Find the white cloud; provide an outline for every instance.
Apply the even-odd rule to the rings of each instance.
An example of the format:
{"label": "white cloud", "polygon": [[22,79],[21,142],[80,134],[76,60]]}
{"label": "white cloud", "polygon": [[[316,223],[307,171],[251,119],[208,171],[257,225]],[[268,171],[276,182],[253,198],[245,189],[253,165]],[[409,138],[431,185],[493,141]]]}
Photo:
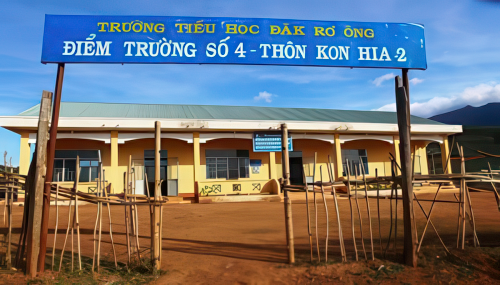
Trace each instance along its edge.
{"label": "white cloud", "polygon": [[413,78],[409,80],[411,84],[416,85],[423,82],[424,80],[425,79]]}
{"label": "white cloud", "polygon": [[278,96],[273,94],[266,92],[268,91],[262,91],[264,92],[259,92],[259,95],[254,97],[255,102],[256,101],[260,101],[263,100],[268,103],[272,102],[272,97]]}
{"label": "white cloud", "polygon": [[[429,117],[461,108],[467,105],[470,105],[476,107],[484,105],[493,102],[500,102],[500,84],[493,82],[482,84],[472,87],[468,87],[461,93],[457,95],[452,95],[448,97],[435,97],[425,102],[418,102],[412,103],[410,108],[413,115],[424,117]],[[387,104],[375,110],[379,111],[396,111],[396,107],[395,102],[391,104]]]}
{"label": "white cloud", "polygon": [[393,81],[396,75],[393,73],[389,73],[391,74],[386,74],[379,77],[378,77],[372,81],[373,84],[378,87],[382,85],[381,84],[385,81],[390,80],[392,79]]}

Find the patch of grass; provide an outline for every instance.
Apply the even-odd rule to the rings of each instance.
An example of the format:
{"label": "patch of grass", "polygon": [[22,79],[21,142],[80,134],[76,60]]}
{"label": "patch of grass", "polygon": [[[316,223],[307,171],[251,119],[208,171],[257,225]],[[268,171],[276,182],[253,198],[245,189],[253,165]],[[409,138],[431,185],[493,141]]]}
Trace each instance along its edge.
{"label": "patch of grass", "polygon": [[[75,257],[74,271],[71,270],[71,256],[65,254],[65,258],[60,272],[52,272],[38,278],[28,280],[27,284],[112,284],[144,284],[155,280],[161,275],[165,275],[169,271],[159,270],[153,268],[151,260],[147,259],[143,259],[139,262],[132,263],[128,269],[124,263],[118,263],[118,269],[113,262],[101,260],[100,265],[100,273],[93,272],[92,267],[92,259],[84,257],[82,257],[82,270],[78,270],[78,261]],[[59,269],[59,258],[56,258],[55,263],[54,270]]]}

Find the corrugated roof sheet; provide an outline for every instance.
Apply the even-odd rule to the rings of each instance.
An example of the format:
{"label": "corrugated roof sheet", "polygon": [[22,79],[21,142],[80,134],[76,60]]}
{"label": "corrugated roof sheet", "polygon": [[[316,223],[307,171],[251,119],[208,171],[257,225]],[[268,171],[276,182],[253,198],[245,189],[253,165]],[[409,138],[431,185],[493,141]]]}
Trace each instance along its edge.
{"label": "corrugated roof sheet", "polygon": [[[367,123],[397,123],[396,112],[339,110],[329,109],[295,108],[259,107],[249,106],[228,106],[206,105],[183,105],[161,104],[139,104],[103,103],[62,102],[60,114],[61,117],[94,117],[125,118],[194,119],[209,120],[213,119],[218,120],[266,120],[289,121],[313,121],[336,122]],[[443,124],[435,121],[414,116],[411,119],[412,124]],[[39,112],[39,104],[19,114],[19,116],[38,116]]]}

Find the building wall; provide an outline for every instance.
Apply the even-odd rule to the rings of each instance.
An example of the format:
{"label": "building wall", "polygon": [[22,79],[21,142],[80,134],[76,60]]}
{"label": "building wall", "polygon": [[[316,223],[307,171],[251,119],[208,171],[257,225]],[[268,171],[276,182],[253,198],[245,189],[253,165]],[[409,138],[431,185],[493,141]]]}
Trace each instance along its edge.
{"label": "building wall", "polygon": [[[219,189],[219,184],[221,192],[216,193],[219,194],[233,194],[240,191],[233,191],[233,184],[240,184],[242,193],[278,192],[274,183],[268,183],[270,180],[270,155],[266,152],[252,152],[253,147],[252,140],[246,139],[231,139],[218,139],[207,141],[206,143],[200,144],[200,155],[199,184],[200,194],[203,195],[211,190]],[[237,180],[215,179],[206,179],[206,149],[224,149],[247,150],[249,151],[249,160],[261,160],[260,174],[252,173],[251,167],[249,170],[249,178],[241,178]]]}
{"label": "building wall", "polygon": [[[179,163],[178,193],[194,193],[193,151],[193,144],[190,144],[184,141],[173,139],[161,139],[161,149],[166,150],[170,162],[172,158],[177,158]],[[155,143],[154,139],[139,139],[137,140],[128,141],[123,144],[119,144],[118,151],[119,155],[119,159],[118,163],[119,167],[118,171],[122,176],[127,171],[130,155],[133,163],[138,163],[139,165],[143,165],[144,157],[144,150],[155,150]],[[148,181],[152,181],[155,177],[148,177]],[[123,178],[122,180],[122,188],[123,190]],[[171,170],[175,171],[175,167]]]}
{"label": "building wall", "polygon": [[[91,140],[75,139],[58,139],[56,143],[56,150],[100,150],[101,156],[102,166],[105,172],[105,179],[112,183],[112,193],[121,192],[121,188],[117,188],[115,183],[116,179],[113,174],[114,174],[114,169],[111,168],[111,157],[110,144],[106,144],[103,142]],[[78,190],[84,192],[88,192],[90,187],[97,187],[96,182],[78,182]],[[66,182],[61,184],[61,186],[66,187],[73,187],[74,182]]]}
{"label": "building wall", "polygon": [[[302,151],[302,159],[304,167],[305,175],[312,177],[315,173],[315,181],[320,181],[321,174],[325,182],[330,180],[328,171],[329,167],[328,155],[330,158],[332,167],[335,162],[334,159],[334,145],[328,142],[319,140],[305,139],[293,139],[293,147],[294,151]],[[316,170],[314,173],[314,162],[315,152],[317,157],[316,164]],[[335,176],[333,168],[331,173]]]}
{"label": "building wall", "polygon": [[378,176],[388,176],[392,174],[390,169],[391,165],[389,152],[395,155],[394,149],[394,145],[390,143],[385,141],[375,140],[356,140],[354,141],[349,141],[342,144],[342,149],[366,149],[368,162],[369,172],[368,176],[375,176],[375,171],[378,170]]}
{"label": "building wall", "polygon": [[[270,153],[266,152],[256,153],[252,152],[253,147],[251,139],[229,139],[216,139],[200,144],[200,156],[199,167],[194,165],[194,148],[195,144],[175,139],[161,139],[161,149],[167,150],[169,159],[177,157],[179,164],[178,191],[180,195],[185,194],[194,195],[195,180],[194,175],[196,167],[199,191],[205,193],[219,185],[221,191],[215,194],[234,194],[233,184],[241,184],[241,194],[265,192],[274,193],[279,193],[278,185],[275,179],[282,178],[282,152]],[[128,141],[123,144],[117,144],[117,140],[111,140],[111,144],[93,140],[75,139],[57,139],[56,150],[100,150],[103,168],[106,174],[106,178],[112,185],[112,193],[122,193],[124,186],[124,174],[127,170],[130,156],[134,164],[143,165],[144,157],[144,150],[154,150],[154,139],[141,139]],[[235,180],[217,179],[206,179],[206,158],[205,154],[207,149],[229,149],[248,150],[250,160],[261,160],[260,173],[252,173],[252,169],[249,170],[249,178],[243,178]],[[313,172],[314,156],[317,152],[316,175],[316,181],[320,179],[320,169],[322,169],[323,181],[328,181],[330,177],[328,171],[329,155],[333,166],[335,164],[334,155],[335,150],[334,145],[326,141],[306,139],[294,139],[294,151],[302,151],[302,157],[306,176],[312,176]],[[341,149],[366,149],[368,158],[369,170],[369,176],[374,176],[377,168],[379,176],[391,175],[389,153],[395,154],[394,145],[388,142],[376,140],[357,140],[346,142],[341,145]],[[417,153],[420,157],[421,170],[422,174],[427,174],[427,158],[424,150],[429,141],[413,141],[412,150],[416,147]],[[78,190],[86,192],[91,187],[96,187],[95,182],[79,183]],[[21,157],[26,157],[30,149],[22,146]],[[21,144],[27,145],[27,135],[21,140]],[[72,187],[74,182],[63,183],[63,186]],[[111,153],[112,145],[117,146],[117,152]],[[256,188],[259,183],[260,191]]]}

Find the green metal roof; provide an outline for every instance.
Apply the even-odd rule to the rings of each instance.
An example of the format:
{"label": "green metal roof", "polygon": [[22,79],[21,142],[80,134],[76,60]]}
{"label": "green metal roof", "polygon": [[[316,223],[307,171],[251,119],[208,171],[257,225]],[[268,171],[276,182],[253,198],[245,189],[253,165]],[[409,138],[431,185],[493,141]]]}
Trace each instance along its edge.
{"label": "green metal roof", "polygon": [[[183,105],[161,104],[138,104],[104,103],[61,102],[60,117],[95,117],[118,118],[146,118],[220,120],[266,120],[289,121],[312,121],[335,122],[366,123],[397,123],[396,112],[338,110],[331,109],[293,108],[260,107],[250,106],[228,106],[206,105]],[[423,124],[444,125],[435,121],[414,116],[411,119],[412,124]],[[19,116],[39,116],[39,104],[19,114]]]}

